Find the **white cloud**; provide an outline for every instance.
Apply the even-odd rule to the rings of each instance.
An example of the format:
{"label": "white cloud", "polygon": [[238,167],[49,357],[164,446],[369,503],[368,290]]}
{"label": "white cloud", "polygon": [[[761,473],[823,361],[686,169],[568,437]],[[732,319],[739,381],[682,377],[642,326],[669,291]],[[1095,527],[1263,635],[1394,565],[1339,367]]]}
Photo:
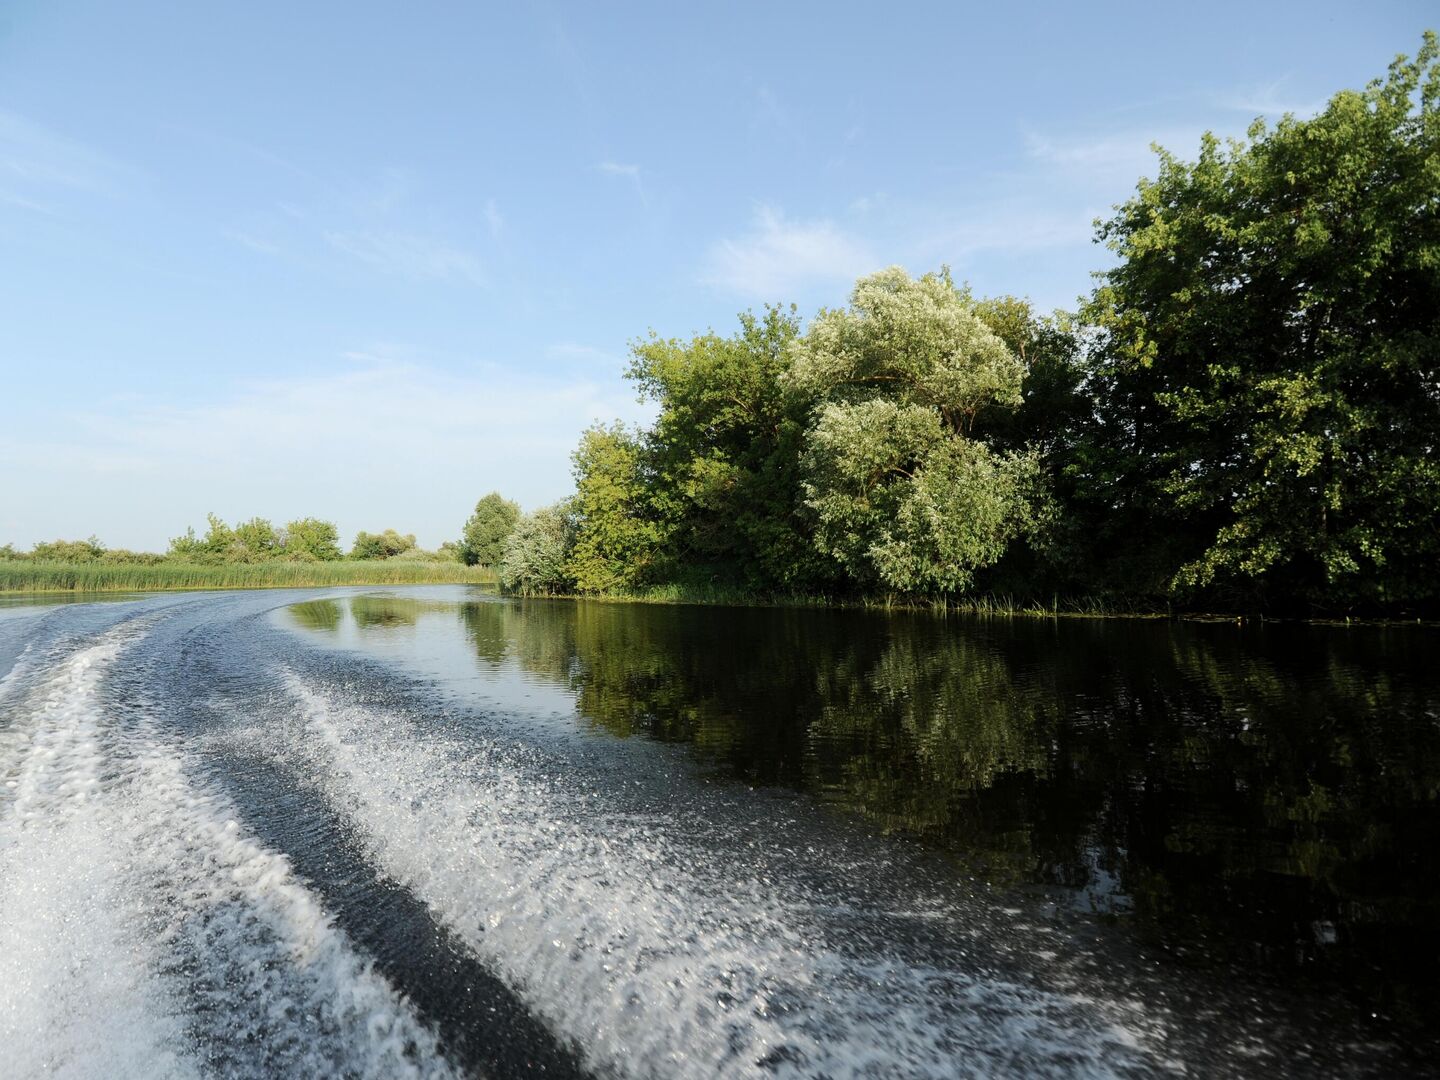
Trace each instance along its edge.
{"label": "white cloud", "polygon": [[1057,248],[1088,246],[1093,238],[1093,221],[1097,213],[1058,214],[1027,202],[976,205],[963,214],[952,214],[948,225],[938,222],[924,245],[928,253],[946,260],[964,258],[979,252],[996,252],[1006,256]]}
{"label": "white cloud", "polygon": [[567,362],[592,365],[601,370],[608,369],[615,372],[621,371],[625,364],[624,358],[612,352],[592,346],[571,342],[559,342],[548,347],[545,351],[547,358]]}
{"label": "white cloud", "polygon": [[44,196],[59,190],[109,194],[126,170],[111,158],[79,142],[61,135],[15,113],[0,110],[0,184],[4,184],[4,203],[35,211],[50,212]]}
{"label": "white cloud", "polygon": [[637,164],[628,164],[607,160],[599,163],[595,168],[603,174],[628,180],[634,187],[636,193],[642,204],[648,203],[647,195],[645,190],[642,167]]}
{"label": "white cloud", "polygon": [[223,231],[224,235],[250,250],[259,254],[272,255],[280,254],[282,249],[279,245],[239,229],[228,229]]}
{"label": "white cloud", "polygon": [[486,222],[492,237],[498,237],[505,228],[505,219],[500,210],[497,201],[493,198],[488,198],[484,204],[483,211]]}
{"label": "white cloud", "polygon": [[863,244],[827,220],[803,222],[789,221],[775,208],[760,207],[752,231],[737,239],[720,240],[710,248],[702,272],[702,281],[748,297],[772,300],[792,295],[805,286],[817,283],[850,282],[879,265]]}
{"label": "white cloud", "polygon": [[1132,189],[1139,177],[1156,175],[1158,159],[1151,144],[1161,146],[1180,157],[1193,157],[1198,149],[1202,132],[1200,128],[1141,132],[1128,131],[1089,136],[1048,136],[1032,134],[1026,139],[1029,157],[1073,181],[1093,185],[1118,195]]}
{"label": "white cloud", "polygon": [[1225,108],[1243,113],[1250,117],[1262,117],[1277,119],[1288,113],[1304,118],[1320,112],[1325,106],[1325,100],[1302,100],[1284,91],[1283,79],[1270,83],[1241,90],[1218,99],[1218,104]]}
{"label": "white cloud", "polygon": [[482,286],[485,282],[481,262],[469,252],[432,238],[408,232],[388,230],[327,231],[323,237],[334,248],[382,270],[417,280],[459,280]]}
{"label": "white cloud", "polygon": [[[598,369],[593,376],[521,374],[496,366],[456,375],[422,363],[398,362],[372,350],[362,354],[365,364],[327,375],[258,381],[238,388],[228,399],[192,405],[145,399],[110,402],[106,411],[47,417],[38,425],[51,436],[0,434],[0,470],[19,479],[7,487],[6,503],[13,520],[31,523],[37,534],[5,536],[23,546],[56,535],[86,535],[95,531],[113,545],[155,549],[212,510],[229,519],[257,514],[281,521],[310,513],[337,521],[343,533],[387,527],[416,532],[427,546],[454,537],[477,496],[495,488],[531,508],[563,496],[570,489],[570,454],[582,429],[596,420],[646,421],[650,416],[615,372]],[[68,493],[60,503],[52,497],[58,489]]]}
{"label": "white cloud", "polygon": [[597,165],[598,170],[606,174],[627,177],[638,182],[641,174],[641,167],[636,164],[624,164],[606,160]]}

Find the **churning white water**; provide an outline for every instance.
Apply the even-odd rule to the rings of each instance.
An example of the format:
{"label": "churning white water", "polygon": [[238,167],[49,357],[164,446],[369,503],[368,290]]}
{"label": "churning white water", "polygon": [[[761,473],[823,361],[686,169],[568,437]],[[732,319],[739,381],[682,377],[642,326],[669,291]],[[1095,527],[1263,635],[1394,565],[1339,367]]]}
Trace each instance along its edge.
{"label": "churning white water", "polygon": [[1005,978],[910,962],[880,949],[853,951],[832,947],[816,914],[834,906],[794,881],[756,874],[681,841],[656,818],[601,814],[583,787],[515,766],[502,751],[432,736],[417,741],[413,727],[379,709],[339,699],[293,675],[286,685],[306,721],[289,751],[365,838],[377,863],[416,893],[599,1073],[640,1077],[696,1077],[722,1075],[868,1076],[1115,1075],[1164,1065],[1144,1044],[1157,1023],[1137,1006],[1107,1005],[1042,991]]}
{"label": "churning white water", "polygon": [[0,1043],[4,1076],[159,1077],[223,1074],[237,1076],[442,1076],[449,1072],[432,1035],[336,929],[281,855],[262,847],[239,827],[225,801],[191,779],[183,752],[162,738],[142,710],[120,716],[102,702],[98,687],[107,671],[146,628],[124,625],[86,647],[16,668],[0,688],[0,778]]}

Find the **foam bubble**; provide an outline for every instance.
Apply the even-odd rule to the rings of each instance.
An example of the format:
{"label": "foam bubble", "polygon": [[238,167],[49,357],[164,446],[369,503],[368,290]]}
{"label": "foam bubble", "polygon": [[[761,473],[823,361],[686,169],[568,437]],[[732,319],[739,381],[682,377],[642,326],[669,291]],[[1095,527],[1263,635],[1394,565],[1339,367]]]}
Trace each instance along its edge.
{"label": "foam bubble", "polygon": [[107,668],[144,627],[123,626],[53,665],[9,711],[13,718],[0,749],[0,769],[11,784],[0,791],[0,1040],[14,1074],[83,1077],[178,1077],[220,1071],[228,1075],[446,1076],[452,1071],[409,1006],[355,950],[293,873],[286,857],[262,847],[237,824],[232,806],[194,781],[183,757],[143,714],[118,724],[101,705],[99,688]]}
{"label": "foam bubble", "polygon": [[1146,1018],[1126,1009],[1046,991],[1002,976],[833,946],[814,914],[828,904],[795,881],[750,875],[741,858],[728,863],[682,841],[661,817],[606,815],[578,788],[517,764],[505,753],[428,735],[422,742],[401,718],[343,700],[291,675],[286,682],[306,721],[291,747],[335,808],[360,830],[378,863],[417,894],[598,1072],[629,1076],[680,1077],[771,1074],[805,1076],[1120,1075],[1164,1067],[1147,1047]]}

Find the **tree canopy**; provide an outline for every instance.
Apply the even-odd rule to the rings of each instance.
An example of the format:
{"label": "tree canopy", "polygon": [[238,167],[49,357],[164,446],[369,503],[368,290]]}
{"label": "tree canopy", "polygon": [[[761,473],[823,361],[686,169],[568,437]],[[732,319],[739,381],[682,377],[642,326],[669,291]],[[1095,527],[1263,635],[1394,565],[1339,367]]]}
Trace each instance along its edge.
{"label": "tree canopy", "polygon": [[496,566],[503,557],[506,541],[515,527],[520,515],[519,505],[492,491],[478,501],[474,511],[465,524],[459,548],[460,558],[468,565]]}
{"label": "tree canopy", "polygon": [[1312,119],[1283,118],[1273,129],[1256,120],[1245,142],[1205,137],[1193,163],[1160,150],[1159,170],[1098,231],[1119,257],[1082,313],[1100,333],[1092,370],[1099,426],[1088,442],[1088,497],[1110,517],[1109,535],[1157,545],[1172,589],[1182,592],[1228,583],[1252,590],[1335,599],[1394,601],[1434,590],[1440,543],[1440,196],[1440,74],[1435,36],[1429,33],[1414,60],[1397,59],[1385,79],[1337,95]]}

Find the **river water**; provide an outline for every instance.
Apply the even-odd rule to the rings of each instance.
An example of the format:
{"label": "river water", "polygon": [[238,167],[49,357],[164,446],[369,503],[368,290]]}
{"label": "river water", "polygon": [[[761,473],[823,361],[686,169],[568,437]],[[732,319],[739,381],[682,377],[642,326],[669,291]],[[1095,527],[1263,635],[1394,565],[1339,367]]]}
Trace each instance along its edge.
{"label": "river water", "polygon": [[368,1076],[840,1077],[1417,1075],[1434,1073],[1440,1057],[1440,634],[1431,629],[940,618],[933,615],[516,601],[464,587],[167,595],[68,605],[10,602],[0,608],[0,1069],[3,1077]]}

